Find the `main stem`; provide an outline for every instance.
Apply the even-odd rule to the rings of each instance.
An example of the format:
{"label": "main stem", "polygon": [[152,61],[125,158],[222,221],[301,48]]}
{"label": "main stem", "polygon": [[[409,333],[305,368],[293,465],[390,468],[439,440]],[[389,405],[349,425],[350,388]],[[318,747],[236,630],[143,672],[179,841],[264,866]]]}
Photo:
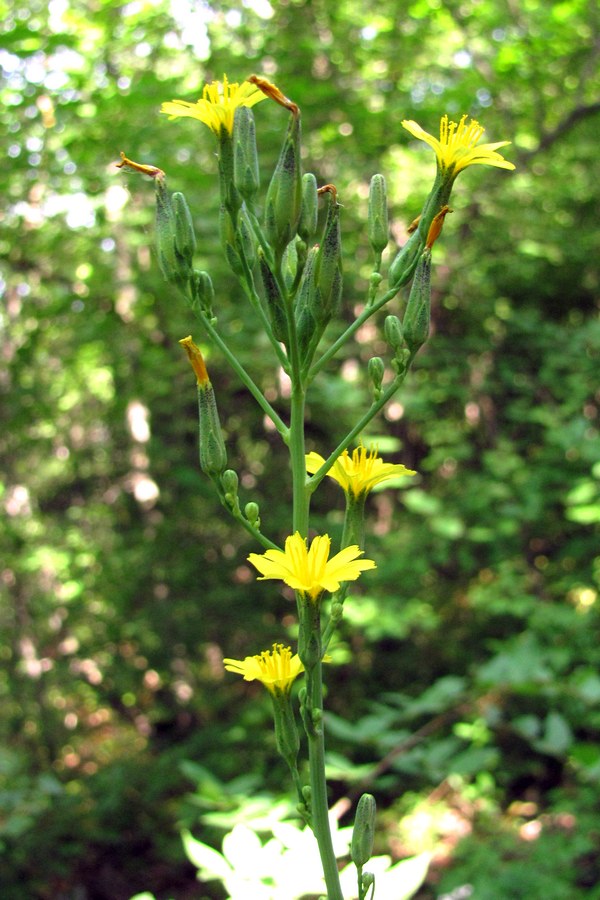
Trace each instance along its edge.
{"label": "main stem", "polygon": [[[299,607],[299,621],[300,627],[299,644],[302,649],[311,645],[310,664],[306,666],[307,689],[306,700],[306,718],[309,756],[311,824],[319,849],[326,884],[328,900],[343,900],[329,822],[329,814],[325,768],[323,720],[323,710],[321,632],[319,611],[316,605],[302,609],[301,604],[307,601],[301,600]],[[303,538],[308,537],[310,495],[306,488],[305,444],[304,433],[305,392],[299,374],[298,360],[292,359],[293,368],[289,446],[291,459],[293,489],[293,532],[298,531]]]}
{"label": "main stem", "polygon": [[[312,718],[313,726],[308,735],[310,781],[311,787],[311,800],[312,826],[319,848],[327,890],[328,900],[343,900],[329,820],[329,812],[325,771],[325,759],[322,686],[322,665],[320,657],[312,670],[307,670],[307,701]],[[319,651],[321,647],[320,633],[319,635]]]}

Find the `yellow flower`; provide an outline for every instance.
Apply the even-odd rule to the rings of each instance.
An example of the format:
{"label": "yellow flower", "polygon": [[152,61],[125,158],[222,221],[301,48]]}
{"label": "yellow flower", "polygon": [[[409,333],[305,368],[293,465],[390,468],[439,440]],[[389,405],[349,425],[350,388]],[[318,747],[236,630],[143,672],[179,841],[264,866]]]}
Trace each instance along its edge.
{"label": "yellow flower", "polygon": [[178,100],[163,103],[160,112],[168,115],[171,120],[178,117],[190,117],[198,119],[205,124],[218,136],[222,130],[232,135],[235,109],[242,106],[251,107],[266,99],[266,95],[254,84],[244,81],[241,85],[236,83],[229,83],[227,78],[224,74],[222,82],[215,81],[204,86],[202,99],[194,103]]}
{"label": "yellow flower", "polygon": [[226,670],[243,675],[244,680],[249,681],[260,680],[272,694],[281,693],[288,693],[295,678],[304,671],[304,667],[297,654],[292,656],[291,649],[275,642],[271,651],[263,651],[260,655],[250,656],[241,661],[227,658],[223,660]]}
{"label": "yellow flower", "polygon": [[[407,468],[403,465],[386,463],[378,456],[376,448],[372,447],[368,450],[362,445],[353,451],[351,457],[346,449],[333,465],[327,474],[339,484],[345,492],[356,496],[365,495],[378,484],[388,479],[403,476],[414,476],[416,472]],[[309,474],[314,474],[325,462],[324,458],[314,451],[306,455],[306,467]]]}
{"label": "yellow flower", "polygon": [[454,177],[463,169],[470,165],[477,164],[488,165],[511,170],[515,169],[515,165],[504,159],[496,150],[511,143],[510,140],[476,146],[484,132],[484,128],[474,119],[467,125],[467,116],[463,115],[458,124],[449,120],[445,114],[440,121],[440,140],[435,138],[414,121],[405,119],[402,124],[413,136],[427,143],[435,151],[440,175],[450,174]]}
{"label": "yellow flower", "polygon": [[347,547],[329,560],[331,541],[328,535],[316,536],[308,550],[306,540],[297,532],[285,540],[285,551],[273,549],[261,554],[250,554],[248,559],[261,573],[259,580],[280,579],[292,588],[309,596],[312,600],[316,600],[323,591],[335,592],[339,587],[341,582],[356,580],[364,570],[376,568],[375,563],[370,559],[358,560],[363,552],[357,545]]}

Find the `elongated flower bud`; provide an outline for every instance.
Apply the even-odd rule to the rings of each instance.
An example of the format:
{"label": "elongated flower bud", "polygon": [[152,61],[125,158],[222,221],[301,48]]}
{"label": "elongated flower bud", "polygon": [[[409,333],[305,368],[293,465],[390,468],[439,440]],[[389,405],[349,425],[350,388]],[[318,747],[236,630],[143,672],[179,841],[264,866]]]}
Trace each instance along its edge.
{"label": "elongated flower bud", "polygon": [[157,178],[155,179],[156,193],[156,244],[159,266],[163,275],[167,281],[180,287],[184,285],[190,273],[190,268],[176,248],[175,238],[176,232],[175,214],[171,197],[168,192],[164,178]]}
{"label": "elongated flower bud", "polygon": [[195,344],[190,336],[180,341],[188,356],[197,379],[197,383],[199,418],[199,454],[200,466],[203,472],[212,478],[216,478],[224,472],[227,464],[227,455],[219,419],[214,392],[209,378],[201,351]]}
{"label": "elongated flower bud", "polygon": [[243,267],[241,263],[236,245],[236,230],[233,222],[231,213],[225,205],[221,205],[219,216],[219,225],[221,244],[228,263],[235,274],[240,276],[243,272]]}
{"label": "elongated flower bud", "polygon": [[317,229],[318,219],[318,205],[317,182],[313,173],[305,173],[302,178],[302,196],[301,213],[298,228],[298,233],[304,242],[308,244],[313,239]]}
{"label": "elongated flower bud", "polygon": [[256,253],[257,245],[249,218],[246,206],[243,205],[238,215],[237,238],[237,245],[240,251],[243,255],[249,268],[253,269],[256,263],[257,256]]}
{"label": "elongated flower bud", "polygon": [[340,206],[337,201],[337,194],[334,188],[331,193],[329,206],[321,245],[317,256],[316,267],[316,283],[319,293],[318,302],[313,312],[317,321],[321,324],[327,324],[339,305],[342,289],[342,256],[340,222]]}
{"label": "elongated flower bud", "polygon": [[371,794],[365,793],[361,797],[358,803],[353,831],[351,847],[351,856],[354,863],[358,868],[362,868],[371,858],[373,849],[375,826],[376,804],[375,799]]}
{"label": "elongated flower bud", "polygon": [[243,106],[237,108],[235,112],[233,136],[234,152],[234,185],[244,199],[250,201],[257,193],[260,183],[258,157],[256,145],[255,124],[253,113],[250,108]]}
{"label": "elongated flower bud", "polygon": [[287,132],[276,167],[267,192],[265,207],[265,232],[277,255],[281,256],[286,246],[296,233],[300,215],[302,193],[301,170],[300,137],[301,132],[299,111],[291,116]]}
{"label": "elongated flower bud", "polygon": [[182,288],[192,274],[192,259],[195,248],[195,238],[191,216],[184,197],[181,193],[176,193],[171,197],[168,193],[164,171],[155,166],[137,163],[121,152],[121,162],[116,165],[124,171],[140,173],[154,178],[156,202],[156,247],[159,266],[166,280]]}
{"label": "elongated flower bud", "polygon": [[318,307],[319,295],[315,281],[316,261],[320,249],[315,245],[308,253],[298,290],[295,310],[297,338],[301,355],[304,355],[317,328],[317,323],[314,310]]}
{"label": "elongated flower bud", "polygon": [[388,209],[385,176],[377,174],[372,177],[370,185],[368,208],[368,235],[369,241],[375,253],[382,253],[387,246],[389,238]]}
{"label": "elongated flower bud", "polygon": [[414,277],[403,321],[404,340],[413,355],[423,345],[429,336],[430,322],[431,288],[431,250],[427,247],[420,256]]}
{"label": "elongated flower bud", "polygon": [[388,275],[388,280],[391,288],[399,288],[408,281],[416,265],[423,242],[419,230],[415,230],[406,243],[400,250],[390,265]]}
{"label": "elongated flower bud", "polygon": [[259,265],[264,290],[264,294],[268,313],[274,337],[285,344],[288,340],[288,327],[284,302],[275,278],[266,260],[262,249],[259,249],[258,255]]}
{"label": "elongated flower bud", "polygon": [[[286,291],[289,293],[296,283],[296,276],[298,271],[298,267],[302,268],[306,259],[306,247],[300,239],[298,239],[288,244],[283,254],[281,262],[281,273]],[[298,252],[299,247],[301,251],[300,258]],[[304,253],[301,252],[304,247]]]}
{"label": "elongated flower bud", "polygon": [[186,200],[184,196],[181,192],[175,192],[172,197],[172,203],[174,218],[175,232],[174,236],[176,253],[181,259],[191,273],[194,253],[196,249],[196,240],[192,217]]}
{"label": "elongated flower bud", "polygon": [[221,202],[234,218],[242,203],[242,199],[234,183],[234,152],[232,135],[228,133],[226,129],[221,129],[218,136],[218,165]]}

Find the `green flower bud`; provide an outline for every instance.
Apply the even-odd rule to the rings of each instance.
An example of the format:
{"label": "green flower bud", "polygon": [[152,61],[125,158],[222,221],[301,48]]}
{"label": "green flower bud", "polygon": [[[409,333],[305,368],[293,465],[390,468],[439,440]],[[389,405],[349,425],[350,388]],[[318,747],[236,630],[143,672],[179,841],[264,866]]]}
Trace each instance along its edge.
{"label": "green flower bud", "polygon": [[296,280],[296,275],[299,263],[298,256],[297,246],[303,244],[297,237],[296,241],[293,241],[288,244],[283,254],[281,264],[281,271],[286,290],[290,292]]}
{"label": "green flower bud", "polygon": [[233,135],[234,153],[234,184],[243,198],[249,201],[256,195],[260,184],[258,157],[256,145],[255,125],[253,113],[249,107],[241,106],[235,110]]}
{"label": "green flower bud", "polygon": [[367,863],[371,857],[373,849],[375,826],[376,804],[375,799],[371,794],[365,793],[361,797],[358,803],[353,831],[351,847],[351,856],[354,863],[359,869]]}
{"label": "green flower bud", "polygon": [[[362,896],[366,899],[369,889],[375,884],[375,877],[373,873],[369,872],[362,873],[361,882]],[[372,892],[371,896],[371,900],[373,900],[374,895]]]}
{"label": "green flower bud", "polygon": [[205,271],[200,271],[194,270],[191,281],[192,295],[192,308],[198,306],[209,318],[213,318],[213,306],[215,295],[213,284],[209,274]]}
{"label": "green flower bud", "polygon": [[222,473],[220,480],[220,485],[223,492],[222,500],[225,504],[232,511],[234,515],[241,515],[238,496],[239,480],[237,474],[234,470],[228,469]]}
{"label": "green flower bud", "polygon": [[197,379],[198,406],[199,412],[199,454],[200,466],[203,472],[212,478],[216,478],[224,472],[227,462],[227,455],[218,414],[214,392],[209,378],[201,351],[195,344],[190,336],[180,341],[187,354]]}
{"label": "green flower bud", "polygon": [[239,479],[237,473],[231,469],[227,469],[222,473],[221,480],[221,484],[226,495],[230,495],[233,497],[237,497],[239,485]]}
{"label": "green flower bud", "polygon": [[244,510],[247,521],[254,527],[259,528],[260,524],[259,505],[255,502],[251,501],[246,504]]}
{"label": "green flower bud", "polygon": [[168,192],[164,178],[155,178],[156,193],[156,245],[159,265],[164,277],[168,282],[181,287],[185,284],[190,272],[190,267],[176,249],[175,240],[176,227],[172,199]]}
{"label": "green flower bud", "polygon": [[305,173],[302,178],[302,196],[301,213],[298,228],[298,233],[306,244],[310,243],[316,233],[318,220],[318,205],[317,182],[315,176],[311,173]]}
{"label": "green flower bud", "polygon": [[398,375],[402,375],[406,370],[410,361],[411,353],[407,346],[400,350],[391,362],[391,367]]}
{"label": "green flower bud", "polygon": [[314,351],[326,327],[339,305],[342,288],[341,239],[339,217],[340,206],[337,202],[335,188],[328,185],[326,189],[331,195],[321,246],[312,247],[308,253],[298,291],[296,309],[297,333],[301,356],[306,357],[307,352]]}
{"label": "green flower bud", "polygon": [[250,270],[254,268],[257,259],[256,250],[257,246],[254,234],[251,225],[246,207],[243,205],[238,215],[237,242],[237,246],[243,255]]}
{"label": "green flower bud", "polygon": [[385,176],[377,174],[372,177],[370,185],[368,208],[368,239],[375,253],[381,254],[387,246],[389,238],[388,211]]}
{"label": "green flower bud", "polygon": [[318,307],[319,296],[315,282],[315,269],[319,248],[315,246],[308,253],[297,294],[296,307],[296,326],[297,338],[301,356],[304,356],[317,330],[317,321],[314,310]]}
{"label": "green flower bud", "polygon": [[227,454],[220,424],[214,391],[210,381],[204,386],[198,383],[199,433],[199,453],[200,465],[203,472],[211,477],[219,476],[227,465]]}
{"label": "green flower bud", "polygon": [[411,235],[407,242],[400,250],[390,265],[388,275],[388,279],[389,283],[392,288],[399,288],[408,281],[417,263],[423,242],[418,228]]}
{"label": "green flower bud", "polygon": [[175,192],[172,196],[172,203],[174,216],[175,230],[174,239],[176,252],[183,262],[191,271],[193,258],[196,248],[196,240],[192,217],[186,200],[184,196],[181,192]]}
{"label": "green flower bud", "polygon": [[219,153],[218,154],[218,166],[221,198],[221,202],[234,218],[241,204],[242,199],[234,184],[234,159],[233,142],[232,137],[225,129],[221,129],[218,138]]}
{"label": "green flower bud", "polygon": [[403,320],[404,340],[413,355],[425,342],[429,336],[430,322],[431,287],[431,250],[427,247],[420,256],[413,281]]}
{"label": "green flower bud", "polygon": [[288,339],[288,327],[284,301],[279,290],[277,283],[266,260],[262,249],[259,249],[258,256],[260,271],[264,289],[264,293],[269,317],[274,337],[283,343],[287,343]]}
{"label": "green flower bud", "polygon": [[331,605],[330,615],[332,623],[339,623],[343,616],[343,603],[338,600],[334,600]]}
{"label": "green flower bud", "polygon": [[318,253],[316,265],[316,283],[319,293],[317,304],[313,312],[317,321],[321,324],[326,325],[336,311],[341,298],[342,286],[342,262],[341,251],[340,206],[337,202],[336,192],[332,191],[321,245]]}
{"label": "green flower bud", "polygon": [[384,334],[387,342],[395,353],[397,351],[402,347],[404,342],[402,326],[397,316],[393,315],[390,315],[386,317],[384,324]]}
{"label": "green flower bud", "polygon": [[219,218],[219,225],[221,244],[229,265],[236,275],[243,275],[243,269],[236,246],[236,230],[229,209],[223,204],[220,209]]}
{"label": "green flower bud", "polygon": [[277,164],[267,192],[265,207],[265,233],[279,258],[286,246],[295,235],[299,221],[302,195],[300,140],[300,116],[297,112],[292,115]]}
{"label": "green flower bud", "polygon": [[385,372],[385,368],[383,360],[379,357],[374,357],[368,360],[368,374],[371,381],[376,392],[380,392],[381,390],[383,377]]}

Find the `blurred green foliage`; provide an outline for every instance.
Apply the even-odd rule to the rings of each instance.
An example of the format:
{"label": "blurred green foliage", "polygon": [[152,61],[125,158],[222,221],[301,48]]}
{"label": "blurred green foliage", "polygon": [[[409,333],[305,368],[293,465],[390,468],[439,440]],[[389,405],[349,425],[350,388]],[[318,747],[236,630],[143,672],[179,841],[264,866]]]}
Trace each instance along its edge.
{"label": "blurred green foliage", "polygon": [[[244,557],[255,548],[225,517],[197,465],[195,391],[177,341],[194,327],[189,313],[162,280],[153,253],[152,186],[115,170],[119,152],[166,169],[171,189],[184,191],[192,205],[199,241],[197,265],[210,271],[216,286],[219,324],[274,404],[283,409],[282,388],[258,330],[219,254],[213,136],[194,120],[171,123],[156,114],[163,99],[196,99],[206,79],[263,73],[302,106],[308,170],[339,187],[346,250],[344,316],[350,321],[365,294],[371,264],[365,227],[368,181],[376,170],[387,174],[393,239],[401,244],[433,175],[433,154],[410,141],[399,123],[411,117],[433,132],[441,114],[469,113],[484,122],[490,140],[511,139],[516,174],[472,168],[460,176],[436,259],[434,333],[400,396],[372,431],[382,450],[419,472],[418,482],[371,497],[369,551],[379,568],[352,598],[328,674],[331,801],[357,797],[366,784],[383,811],[377,851],[402,857],[437,850],[424,898],[449,896],[468,883],[480,898],[600,896],[595,796],[600,778],[600,695],[598,623],[600,493],[598,263],[598,10],[584,0],[509,4],[498,0],[412,0],[210,3],[20,0],[1,4],[3,205],[0,213],[2,365],[0,585],[0,883],[4,899],[124,900],[145,889],[160,898],[221,897],[212,884],[199,890],[180,843],[179,827],[218,847],[227,824],[254,794],[284,797],[287,774],[277,761],[266,697],[224,675],[220,659],[255,653],[293,629],[293,607],[252,578]],[[223,360],[207,346],[207,360],[245,500],[257,500],[269,532],[282,537],[287,527],[286,455]],[[310,447],[325,454],[367,402],[366,362],[386,349],[379,332],[368,332],[322,375],[308,405]],[[256,110],[265,185],[285,127],[281,110],[266,102]],[[342,506],[334,485],[323,485],[316,499],[315,526],[339,535]]]}

